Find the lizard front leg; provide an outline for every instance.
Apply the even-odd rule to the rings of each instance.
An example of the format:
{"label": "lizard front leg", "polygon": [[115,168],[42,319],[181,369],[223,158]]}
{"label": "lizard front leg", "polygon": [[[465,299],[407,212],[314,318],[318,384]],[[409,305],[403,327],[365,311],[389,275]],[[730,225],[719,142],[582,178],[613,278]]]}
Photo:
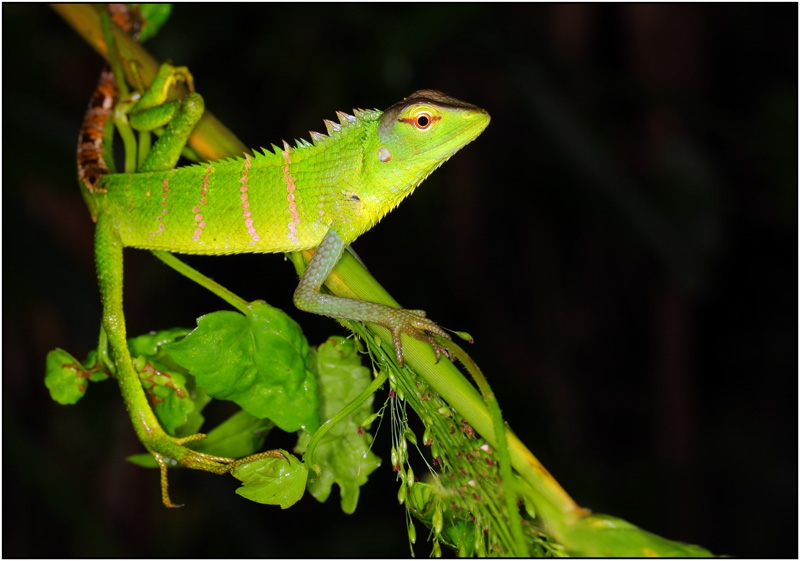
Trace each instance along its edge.
{"label": "lizard front leg", "polygon": [[[135,103],[129,100],[121,111],[127,114],[127,119],[133,129],[142,132],[148,132],[165,127],[159,139],[139,161],[138,172],[170,170],[175,167],[192,131],[204,113],[204,102],[202,97],[194,91],[193,78],[186,67],[177,67],[164,63],[150,86]],[[185,83],[190,91],[187,95],[172,101],[167,100],[170,91],[177,83]]]}
{"label": "lizard front leg", "polygon": [[437,357],[446,350],[435,341],[435,335],[450,339],[449,335],[435,323],[427,318],[424,311],[393,308],[377,303],[334,296],[320,292],[321,286],[340,259],[345,247],[341,237],[333,230],[329,230],[315,252],[299,283],[294,295],[294,302],[297,308],[309,312],[330,317],[378,324],[390,330],[397,361],[400,366],[404,365],[404,356],[401,338],[401,333],[430,344]]}

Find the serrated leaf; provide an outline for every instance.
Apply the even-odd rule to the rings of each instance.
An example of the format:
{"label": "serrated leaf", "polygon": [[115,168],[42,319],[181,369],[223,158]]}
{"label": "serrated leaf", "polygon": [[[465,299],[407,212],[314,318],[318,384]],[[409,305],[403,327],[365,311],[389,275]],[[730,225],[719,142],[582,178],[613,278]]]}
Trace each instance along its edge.
{"label": "serrated leaf", "polygon": [[[340,486],[341,508],[346,513],[354,512],[358,502],[360,487],[365,484],[370,473],[380,465],[380,460],[370,449],[372,435],[360,429],[359,423],[372,414],[372,395],[361,406],[328,431],[318,444],[310,461],[320,466],[321,476],[308,484],[309,490],[316,499],[323,502],[329,497],[334,482]],[[331,337],[312,354],[311,365],[316,372],[321,398],[321,416],[328,420],[359,395],[371,383],[371,371],[362,365],[354,340],[340,337]],[[311,436],[303,434],[296,449],[304,450]]]}
{"label": "serrated leaf", "polygon": [[94,365],[97,353],[91,354],[86,366],[62,349],[56,349],[47,353],[45,383],[53,400],[61,404],[74,404],[82,398],[86,391],[90,379],[107,379],[107,374],[103,375],[102,369]]}
{"label": "serrated leaf", "polygon": [[299,500],[304,493],[308,474],[307,467],[294,456],[282,450],[286,458],[266,458],[234,468],[231,473],[244,484],[235,491],[240,495],[250,500],[263,504],[279,505],[283,509],[288,508]]}
{"label": "serrated leaf", "polygon": [[176,429],[186,423],[189,415],[194,409],[194,404],[185,388],[185,381],[178,379],[177,374],[159,370],[159,377],[162,378],[166,375],[170,375],[171,379],[170,386],[163,386],[157,385],[151,388],[149,392],[151,400],[156,401],[153,410],[166,432],[171,435],[176,435]]}
{"label": "serrated leaf", "polygon": [[181,341],[164,345],[166,352],[178,363],[194,375],[198,386],[204,388],[210,396],[235,402],[245,411],[257,418],[269,418],[284,431],[293,432],[303,428],[313,432],[319,425],[318,398],[315,378],[306,366],[308,344],[298,325],[285,313],[262,302],[253,302],[247,315],[226,311],[211,313],[198,319],[198,327]]}
{"label": "serrated leaf", "polygon": [[[138,336],[128,340],[128,346],[132,357],[137,357],[133,362],[143,364],[140,357],[145,357],[154,369],[169,376],[172,383],[173,395],[167,395],[164,390],[153,390],[153,384],[147,383],[148,374],[144,373],[143,385],[156,403],[154,411],[168,432],[176,436],[187,436],[198,432],[204,421],[202,410],[212,399],[204,390],[197,388],[192,376],[164,351],[164,346],[186,336],[192,330],[185,328],[172,328]],[[155,381],[167,382],[167,378],[160,378]]]}
{"label": "serrated leaf", "polygon": [[182,368],[162,350],[165,344],[185,335],[189,331],[184,328],[177,328],[138,336],[127,340],[134,366],[138,373],[144,389],[148,396],[156,415],[167,433],[175,436],[177,428],[185,425],[195,406]]}
{"label": "serrated leaf", "polygon": [[[92,350],[88,355],[87,359],[82,363],[62,349],[57,349],[48,353],[45,380],[45,384],[48,388],[53,399],[62,404],[74,404],[82,397],[88,386],[87,381],[96,382],[108,379],[109,373],[98,359],[98,350]],[[129,339],[128,344],[132,357],[143,356],[150,360],[168,361],[168,367],[177,367],[160,349],[161,345],[174,340],[185,335],[189,330],[182,328],[176,328],[147,334]],[[140,361],[142,367],[147,361]],[[168,369],[162,366],[162,370]]]}

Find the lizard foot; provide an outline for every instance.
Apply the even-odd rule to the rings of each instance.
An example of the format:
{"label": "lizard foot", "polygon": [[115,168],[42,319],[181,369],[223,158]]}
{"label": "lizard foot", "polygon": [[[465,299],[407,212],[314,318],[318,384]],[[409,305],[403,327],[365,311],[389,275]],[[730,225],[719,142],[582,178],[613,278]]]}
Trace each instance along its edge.
{"label": "lizard foot", "polygon": [[184,505],[172,503],[169,494],[169,490],[167,470],[179,464],[187,468],[199,470],[221,475],[229,472],[236,467],[254,461],[269,457],[276,457],[287,459],[284,454],[277,450],[272,450],[254,454],[238,459],[212,455],[203,453],[187,448],[184,444],[205,438],[206,434],[197,434],[186,437],[178,438],[165,435],[152,445],[147,447],[159,465],[162,501],[167,508],[178,508]]}
{"label": "lizard foot", "polygon": [[442,353],[448,358],[452,358],[446,348],[436,342],[435,335],[448,339],[452,337],[434,322],[426,317],[426,313],[422,310],[397,309],[392,311],[391,318],[387,326],[391,332],[398,365],[402,367],[404,363],[404,355],[401,340],[401,334],[405,334],[430,345],[435,353],[437,363]]}

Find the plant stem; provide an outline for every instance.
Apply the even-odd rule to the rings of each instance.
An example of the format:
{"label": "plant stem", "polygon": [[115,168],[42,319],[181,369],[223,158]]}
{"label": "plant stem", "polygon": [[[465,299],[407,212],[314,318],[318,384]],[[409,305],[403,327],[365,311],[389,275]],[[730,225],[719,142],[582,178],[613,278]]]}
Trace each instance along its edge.
{"label": "plant stem", "polygon": [[151,253],[160,260],[178,272],[207,289],[224,300],[245,315],[249,312],[249,303],[237,295],[215,281],[209,278],[168,252],[159,250],[152,250]]}

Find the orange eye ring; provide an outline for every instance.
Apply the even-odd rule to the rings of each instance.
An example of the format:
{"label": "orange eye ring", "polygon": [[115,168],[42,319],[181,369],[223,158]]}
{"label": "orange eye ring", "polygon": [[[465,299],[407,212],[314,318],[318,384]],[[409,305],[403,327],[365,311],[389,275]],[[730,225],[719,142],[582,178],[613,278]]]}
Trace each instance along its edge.
{"label": "orange eye ring", "polygon": [[415,116],[413,121],[415,126],[420,130],[425,130],[430,127],[434,120],[430,114],[424,112]]}
{"label": "orange eye ring", "polygon": [[406,117],[399,118],[399,121],[414,126],[417,130],[422,131],[428,130],[433,123],[441,119],[441,116],[435,115],[427,111],[420,111],[419,113]]}

